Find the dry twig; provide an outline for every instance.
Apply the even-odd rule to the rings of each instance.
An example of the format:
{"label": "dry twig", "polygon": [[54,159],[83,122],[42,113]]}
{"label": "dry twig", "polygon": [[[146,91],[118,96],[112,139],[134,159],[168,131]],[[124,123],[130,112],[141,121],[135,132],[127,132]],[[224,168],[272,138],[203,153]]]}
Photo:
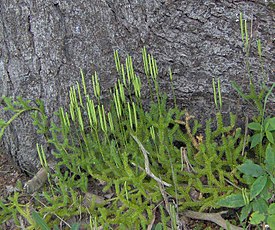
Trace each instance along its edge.
{"label": "dry twig", "polygon": [[150,223],[147,227],[147,230],[152,230],[153,228],[153,227],[156,217],[155,212],[156,214],[156,209],[154,209],[153,212],[153,217]]}
{"label": "dry twig", "polygon": [[[145,170],[145,171],[147,174],[148,175],[159,183],[163,184],[164,186],[171,187],[171,184],[168,183],[162,180],[153,174],[150,169],[149,161],[148,157],[149,153],[144,147],[141,143],[137,137],[131,134],[131,135],[138,145],[142,152],[144,156]],[[135,165],[134,163],[131,164]]]}
{"label": "dry twig", "polygon": [[[187,155],[186,148],[182,147],[180,148],[182,160],[182,165],[185,161],[186,167],[186,171],[190,173],[196,173],[196,172],[189,160]],[[183,167],[182,168],[183,170]]]}
{"label": "dry twig", "polygon": [[215,223],[221,227],[225,229],[236,230],[241,230],[243,229],[239,227],[231,224],[224,219],[223,219],[221,215],[226,213],[226,211],[221,212],[217,213],[205,213],[190,211],[188,210],[184,212],[184,216],[192,219],[196,219],[201,220],[210,221]]}
{"label": "dry twig", "polygon": [[177,212],[173,214],[172,209],[175,204],[171,204],[171,202],[169,202],[167,195],[167,193],[164,188],[164,187],[161,183],[157,183],[159,184],[160,191],[162,195],[164,202],[165,208],[169,215],[172,221],[174,219],[173,215],[175,215],[177,227],[178,230],[185,230],[187,229],[186,224],[184,219],[180,220],[178,213],[179,212]]}
{"label": "dry twig", "polygon": [[191,140],[194,147],[198,150],[199,150],[199,144],[195,137],[192,134],[191,127],[190,129],[189,121],[193,118],[195,117],[188,114],[190,113],[186,112],[185,121],[185,122],[180,120],[176,120],[174,121],[178,124],[184,125],[186,129],[187,133],[187,134]]}

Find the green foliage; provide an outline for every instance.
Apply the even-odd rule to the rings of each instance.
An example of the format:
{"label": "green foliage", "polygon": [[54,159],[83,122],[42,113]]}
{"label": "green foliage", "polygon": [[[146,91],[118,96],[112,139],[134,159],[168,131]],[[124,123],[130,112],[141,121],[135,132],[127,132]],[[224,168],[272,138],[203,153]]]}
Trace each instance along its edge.
{"label": "green foliage", "polygon": [[274,203],[270,205],[269,204],[268,213],[267,222],[269,225],[271,229],[275,229],[275,203]]}
{"label": "green foliage", "polygon": [[248,124],[248,128],[254,131],[254,135],[251,138],[251,148],[253,148],[258,145],[262,144],[264,137],[266,137],[268,141],[272,144],[275,144],[274,140],[275,130],[275,117],[269,118],[268,116],[263,122],[263,123],[256,122],[252,122]]}
{"label": "green foliage", "polygon": [[[214,78],[213,77],[212,82],[213,91],[214,101],[215,105],[217,110],[220,111],[221,111],[222,107],[222,101],[221,90],[220,79],[218,79],[217,86],[217,90],[216,87],[216,83]],[[219,99],[219,103],[218,105],[218,101]]]}
{"label": "green foliage", "polygon": [[243,194],[239,193],[241,194],[232,194],[220,200],[219,200],[217,204],[224,207],[235,208],[237,208],[245,206],[246,202],[245,201],[245,197],[244,199]]}
{"label": "green foliage", "polygon": [[[81,214],[90,215],[97,225],[107,229],[118,224],[121,228],[128,228],[144,229],[151,221],[153,217],[152,211],[157,204],[161,203],[164,198],[163,191],[177,200],[178,210],[171,206],[166,210],[168,214],[160,208],[162,223],[155,228],[165,228],[170,220],[175,228],[177,224],[177,212],[190,208],[197,208],[201,211],[214,206],[220,195],[232,192],[236,174],[235,169],[242,157],[243,137],[240,129],[235,128],[236,117],[231,114],[230,126],[224,126],[221,113],[217,113],[217,124],[215,129],[211,128],[212,120],[208,121],[204,132],[198,132],[201,126],[198,121],[194,119],[176,106],[172,108],[167,108],[167,97],[159,92],[159,87],[157,79],[158,73],[156,62],[152,55],[146,53],[144,48],[143,57],[146,78],[152,94],[149,109],[145,110],[142,101],[142,80],[134,71],[131,57],[127,56],[125,66],[121,63],[117,52],[115,52],[115,62],[119,77],[116,84],[110,91],[111,102],[108,106],[101,104],[101,88],[96,72],[92,77],[95,100],[88,94],[85,76],[81,70],[81,83],[71,87],[69,94],[70,102],[67,109],[62,107],[55,113],[55,117],[49,122],[43,108],[43,103],[39,102],[39,108],[27,106],[31,101],[12,102],[6,99],[8,108],[13,109],[14,105],[20,106],[19,111],[35,110],[32,116],[39,133],[44,135],[48,143],[54,147],[53,155],[57,160],[54,172],[49,175],[50,189],[45,189],[43,193],[36,198],[36,208],[44,217],[43,222],[37,214],[28,214],[29,223],[34,226],[38,223],[42,225],[57,225],[60,219],[65,220]],[[81,195],[87,193],[91,184],[91,177],[95,184],[103,183],[102,192],[114,194],[102,203],[94,201],[83,207]],[[37,145],[38,154],[43,167],[49,167],[43,146]],[[197,192],[197,197],[190,196],[193,190]],[[44,205],[39,205],[39,200],[43,200]],[[175,142],[181,143],[177,148]],[[4,216],[10,216],[8,211]],[[20,107],[23,102],[25,107]],[[219,97],[221,107],[221,96]],[[183,132],[184,127],[187,131]]]}
{"label": "green foliage", "polygon": [[[274,142],[275,118],[265,116],[267,101],[273,95],[274,83],[269,89],[265,83],[267,77],[263,68],[261,42],[257,39],[257,46],[261,68],[263,82],[258,82],[260,87],[255,87],[248,57],[251,49],[252,40],[249,36],[247,20],[243,20],[241,13],[240,18],[241,36],[246,56],[246,66],[249,77],[249,92],[247,93],[233,81],[232,86],[244,100],[254,104],[259,113],[247,127],[253,132],[250,138],[250,153],[244,153],[247,142],[240,128],[235,127],[236,117],[230,113],[230,124],[225,127],[222,115],[222,101],[220,79],[212,81],[214,101],[217,111],[214,128],[213,124],[214,120],[208,120],[204,129],[196,119],[178,108],[172,80],[172,70],[168,71],[174,99],[174,107],[168,109],[166,95],[161,92],[158,80],[158,70],[156,59],[143,48],[142,55],[145,76],[138,76],[134,70],[132,58],[128,55],[123,65],[117,51],[113,53],[118,76],[117,82],[110,91],[110,104],[103,104],[99,79],[96,72],[88,83],[85,74],[80,69],[81,81],[71,87],[68,93],[70,101],[67,107],[59,108],[51,120],[46,115],[42,101],[33,102],[19,97],[14,100],[8,97],[3,98],[4,109],[12,117],[7,121],[0,119],[0,140],[3,136],[5,129],[22,114],[30,112],[38,134],[42,134],[47,142],[47,147],[37,143],[37,151],[42,167],[49,168],[46,150],[49,145],[54,148],[53,155],[57,162],[52,173],[48,170],[48,179],[50,186],[44,187],[42,192],[29,196],[20,190],[10,195],[7,201],[0,201],[0,223],[13,219],[16,226],[20,226],[22,216],[28,223],[27,229],[57,229],[61,222],[68,228],[113,229],[145,229],[150,225],[157,229],[178,228],[178,213],[187,209],[205,210],[218,207],[241,208],[240,221],[248,220],[250,224],[256,225],[264,223],[275,229],[275,206],[272,200],[275,188],[275,146]],[[72,217],[83,217],[90,220],[83,225],[75,224],[71,226],[67,223]],[[147,97],[142,90],[144,84],[149,86],[151,100],[146,107],[143,99]],[[102,196],[93,195],[87,201],[87,194],[99,190]],[[156,210],[160,217],[160,223],[154,223]],[[92,86],[94,96],[91,96],[86,83]],[[168,198],[175,200],[176,206],[168,202]],[[26,196],[33,199],[25,204]],[[253,160],[248,159],[251,153],[255,156]]]}
{"label": "green foliage", "polygon": [[38,225],[42,230],[50,230],[50,229],[45,222],[41,216],[40,218],[40,216],[37,212],[33,211],[35,212],[32,212],[32,217]]}
{"label": "green foliage", "polygon": [[272,93],[274,86],[275,88],[275,83],[271,86],[269,90],[267,91],[265,86],[262,87],[260,92],[257,96],[254,84],[250,83],[250,86],[251,90],[249,95],[244,95],[244,93],[238,88],[234,82],[233,86],[242,97],[247,100],[252,100],[255,104],[258,110],[260,115],[255,117],[254,121],[248,124],[248,128],[254,131],[254,132],[250,139],[251,143],[251,148],[256,148],[256,151],[257,155],[260,159],[260,162],[263,157],[264,153],[264,145],[266,145],[267,144],[263,142],[266,138],[268,143],[274,144],[275,126],[275,117],[266,117],[265,119],[265,115],[266,105],[269,97]]}
{"label": "green foliage", "polygon": [[[121,64],[117,50],[114,54],[115,63],[119,78],[109,94],[109,105],[103,104],[99,79],[96,72],[91,78],[93,97],[86,86],[89,82],[81,69],[81,81],[69,89],[69,104],[63,108],[59,108],[51,120],[46,116],[43,104],[40,100],[33,107],[31,101],[19,98],[13,102],[10,98],[4,98],[6,105],[4,109],[14,114],[9,121],[0,120],[1,138],[5,128],[23,112],[30,112],[38,134],[44,135],[48,146],[37,145],[37,151],[42,167],[49,168],[45,150],[50,145],[55,150],[51,153],[57,160],[53,171],[48,170],[48,179],[50,186],[46,186],[41,193],[34,195],[33,201],[23,205],[20,198],[26,194],[17,192],[9,196],[9,202],[0,202],[0,221],[4,222],[13,217],[17,226],[21,225],[17,215],[23,216],[29,224],[28,229],[40,228],[45,229],[57,228],[61,221],[73,230],[82,227],[94,229],[100,228],[107,229],[117,227],[121,229],[145,229],[153,222],[157,206],[161,218],[160,223],[154,223],[154,229],[167,229],[168,225],[176,230],[178,222],[178,213],[188,209],[195,209],[201,211],[221,206],[233,208],[242,207],[241,220],[245,219],[252,213],[251,224],[262,220],[262,214],[268,223],[273,224],[267,214],[273,215],[273,206],[268,204],[275,180],[274,137],[274,118],[268,118],[250,123],[248,127],[256,132],[251,138],[253,151],[259,145],[265,149],[265,164],[258,164],[246,159],[243,149],[247,144],[240,128],[235,127],[237,117],[230,113],[230,124],[226,126],[223,122],[221,88],[219,79],[217,88],[213,79],[214,100],[218,112],[214,120],[209,119],[203,129],[200,123],[186,112],[179,109],[174,95],[174,107],[167,108],[167,96],[161,92],[158,82],[158,70],[155,58],[143,48],[142,55],[145,76],[141,77],[135,73],[131,56],[126,57],[125,64]],[[82,215],[90,221],[83,226],[77,225],[71,226],[65,222]],[[151,97],[150,104],[145,107],[143,99],[147,97],[141,90],[144,84],[149,86]],[[102,195],[100,201],[95,193],[90,200],[86,199],[87,194],[99,190]],[[249,189],[240,188],[235,184],[239,182],[248,185]],[[167,203],[168,197],[176,201],[177,206]],[[265,96],[264,108],[272,89]],[[172,85],[172,73],[169,69],[169,76]],[[254,137],[260,133],[262,138]],[[265,140],[271,143],[267,146]]]}
{"label": "green foliage", "polygon": [[[275,152],[274,137],[275,117],[265,117],[266,106],[269,98],[273,93],[275,83],[268,89],[265,83],[259,84],[259,89],[256,89],[255,85],[252,80],[252,74],[250,70],[249,55],[251,42],[248,34],[247,21],[242,19],[242,14],[240,14],[240,21],[241,35],[246,55],[246,67],[250,77],[249,92],[248,94],[244,93],[242,89],[234,82],[232,84],[233,87],[243,99],[254,104],[260,114],[254,117],[254,121],[248,124],[248,128],[252,130],[253,134],[250,138],[251,148],[255,154],[254,161],[247,159],[239,166],[236,168],[244,175],[239,179],[249,187],[248,193],[246,188],[242,188],[240,192],[234,193],[219,200],[217,204],[224,207],[234,208],[238,208],[242,207],[240,218],[241,223],[250,216],[249,223],[256,225],[265,222],[273,229],[275,216],[270,214],[274,204],[271,204],[273,195],[275,190],[275,181],[274,177],[275,165]],[[258,55],[259,55],[262,71],[263,79],[266,80],[266,76],[263,69],[262,58],[261,42],[257,40]]]}
{"label": "green foliage", "polygon": [[217,204],[224,207],[235,208],[243,207],[240,216],[240,221],[243,221],[250,216],[250,224],[260,224],[261,222],[265,222],[271,226],[272,224],[272,218],[270,218],[270,215],[275,216],[273,213],[274,209],[274,204],[270,204],[270,200],[271,200],[275,190],[275,146],[270,144],[266,148],[265,165],[259,165],[254,163],[250,160],[246,160],[244,163],[237,167],[239,171],[243,173],[244,182],[249,186],[249,193],[242,189],[242,193],[232,194],[218,201]]}
{"label": "green foliage", "polygon": [[[35,221],[38,226],[36,227],[38,227],[42,230],[48,230],[52,229],[50,228],[42,217],[37,212],[33,211],[32,213],[32,217]],[[80,225],[76,223],[72,225],[70,229],[73,230],[78,230]],[[60,229],[55,225],[54,228],[56,230]]]}
{"label": "green foliage", "polygon": [[274,96],[273,90],[275,86],[274,82],[269,89],[266,83],[267,79],[267,75],[264,70],[263,64],[262,53],[261,41],[257,39],[257,49],[260,63],[261,67],[261,74],[257,73],[263,80],[256,82],[258,87],[256,89],[254,78],[252,74],[251,67],[249,60],[250,51],[252,42],[252,37],[248,36],[250,32],[248,30],[247,20],[243,20],[242,13],[240,13],[240,22],[241,36],[243,43],[244,51],[246,55],[245,59],[247,72],[249,76],[249,92],[245,93],[235,82],[232,82],[232,86],[238,93],[243,99],[255,106],[259,113],[259,116],[255,116],[254,118],[256,122],[261,122],[263,126],[263,120],[265,119],[265,115],[266,105],[268,100],[270,96]]}
{"label": "green foliage", "polygon": [[[1,140],[4,134],[5,129],[15,120],[22,114],[31,111],[38,115],[39,113],[41,114],[41,118],[45,119],[45,112],[43,103],[39,100],[36,101],[36,105],[34,106],[31,105],[31,101],[29,100],[25,100],[20,97],[17,97],[17,99],[13,101],[10,97],[3,97],[2,100],[3,98],[2,104],[4,104],[5,105],[3,109],[12,113],[12,114],[11,118],[7,121],[2,120],[4,119],[0,119],[0,140]],[[42,124],[41,122],[37,122],[37,124]],[[45,122],[45,120],[42,121]]]}

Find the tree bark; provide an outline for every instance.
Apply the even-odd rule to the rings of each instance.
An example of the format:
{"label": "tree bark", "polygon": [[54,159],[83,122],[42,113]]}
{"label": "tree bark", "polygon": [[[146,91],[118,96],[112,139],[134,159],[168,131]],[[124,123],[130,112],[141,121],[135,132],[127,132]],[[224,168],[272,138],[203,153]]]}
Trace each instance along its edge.
{"label": "tree bark", "polygon": [[[20,96],[33,100],[40,98],[45,102],[47,114],[51,117],[53,113],[58,107],[68,104],[68,88],[80,80],[79,68],[83,69],[86,75],[90,76],[97,71],[105,93],[113,85],[117,78],[113,57],[113,51],[117,49],[123,58],[129,53],[133,58],[139,76],[144,77],[141,62],[141,49],[146,46],[149,52],[153,54],[159,65],[159,74],[161,87],[167,92],[172,102],[173,96],[169,87],[168,67],[172,68],[176,96],[180,105],[188,108],[196,117],[206,117],[214,113],[215,107],[213,103],[212,82],[212,77],[220,78],[221,82],[224,106],[223,113],[233,112],[243,114],[252,109],[240,100],[237,106],[237,95],[231,87],[231,81],[236,81],[240,86],[247,87],[249,80],[244,59],[245,55],[240,34],[239,13],[243,11],[244,19],[248,19],[249,33],[252,37],[251,52],[250,59],[253,82],[257,83],[263,81],[263,76],[260,71],[260,63],[257,55],[256,38],[262,40],[264,69],[269,83],[274,82],[274,36],[275,32],[274,19],[274,9],[264,0],[251,1],[219,0],[187,0],[183,1],[171,0],[116,1],[112,0],[80,0],[76,1],[42,0],[0,0],[0,94],[13,97]],[[2,142],[3,150],[13,156],[20,167],[29,171],[35,171],[39,166],[35,143],[44,143],[43,138],[36,133],[29,114],[24,114],[8,128]],[[10,113],[0,110],[0,118],[7,120]]]}

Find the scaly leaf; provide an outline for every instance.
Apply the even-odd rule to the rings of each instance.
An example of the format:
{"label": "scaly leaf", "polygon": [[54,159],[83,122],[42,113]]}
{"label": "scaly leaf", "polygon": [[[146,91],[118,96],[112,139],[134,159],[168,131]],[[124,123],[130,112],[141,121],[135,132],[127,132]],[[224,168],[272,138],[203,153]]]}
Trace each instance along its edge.
{"label": "scaly leaf", "polygon": [[2,119],[0,119],[0,127],[6,126],[6,121]]}

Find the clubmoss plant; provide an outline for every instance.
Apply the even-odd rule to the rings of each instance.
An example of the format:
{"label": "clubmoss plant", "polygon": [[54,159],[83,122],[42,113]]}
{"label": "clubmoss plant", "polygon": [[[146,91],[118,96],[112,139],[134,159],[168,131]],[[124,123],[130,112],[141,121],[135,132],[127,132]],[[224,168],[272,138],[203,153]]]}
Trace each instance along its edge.
{"label": "clubmoss plant", "polygon": [[3,110],[11,112],[13,114],[11,118],[7,121],[5,121],[2,119],[0,119],[0,140],[3,137],[5,129],[15,120],[24,113],[31,112],[33,112],[33,116],[37,116],[35,118],[39,117],[40,121],[39,123],[37,119],[34,119],[34,122],[41,128],[43,127],[44,130],[39,130],[38,134],[39,133],[45,133],[48,131],[44,129],[46,128],[47,118],[45,114],[44,105],[40,100],[36,100],[36,105],[32,105],[30,100],[25,100],[21,98],[23,97],[17,97],[15,101],[12,101],[12,98],[8,97],[3,97],[2,100],[3,98],[2,104],[4,105]]}
{"label": "clubmoss plant", "polygon": [[[213,77],[212,82],[213,92],[214,102],[217,110],[220,111],[221,111],[222,107],[222,101],[221,90],[220,79],[218,79],[217,85],[217,89],[216,87],[216,83],[214,78]],[[219,104],[218,102],[219,100]]]}
{"label": "clubmoss plant", "polygon": [[[103,104],[99,78],[96,72],[90,77],[93,93],[92,97],[87,86],[88,77],[80,70],[81,80],[69,89],[69,104],[57,110],[52,121],[46,116],[43,101],[36,101],[36,105],[31,101],[20,98],[13,100],[8,97],[3,98],[4,108],[12,114],[8,121],[0,120],[0,140],[4,134],[5,129],[21,114],[30,112],[38,134],[42,134],[47,142],[46,146],[37,143],[37,151],[42,167],[41,174],[28,182],[29,184],[43,176],[50,182],[34,194],[44,183],[33,184],[32,195],[23,190],[17,191],[10,195],[7,200],[0,201],[0,223],[13,219],[16,226],[20,226],[23,218],[27,224],[26,229],[57,229],[57,226],[74,229],[82,228],[99,229],[148,229],[149,227],[157,229],[176,229],[185,226],[180,219],[180,214],[189,209],[195,210],[200,212],[222,206],[234,208],[241,206],[240,223],[248,219],[250,224],[268,223],[273,228],[274,204],[273,192],[274,188],[274,117],[266,117],[265,111],[268,100],[273,94],[274,84],[268,89],[265,83],[267,78],[263,66],[261,42],[257,40],[257,45],[263,82],[258,82],[260,89],[256,89],[248,59],[251,47],[247,21],[240,14],[241,35],[246,57],[246,65],[249,76],[249,93],[245,93],[236,83],[232,84],[242,98],[255,104],[260,114],[247,127],[255,132],[250,139],[252,152],[259,157],[253,162],[243,153],[247,143],[241,129],[236,127],[236,116],[230,113],[230,125],[224,125],[222,113],[222,100],[220,80],[213,82],[214,101],[217,111],[215,120],[208,120],[203,131],[200,122],[186,111],[179,108],[174,91],[172,71],[168,70],[175,107],[167,108],[167,95],[160,93],[158,66],[154,57],[143,48],[142,53],[144,76],[137,76],[131,56],[127,56],[123,65],[118,51],[113,52],[118,78],[109,95],[110,101],[108,105]],[[151,100],[147,110],[142,102],[146,95],[142,91],[143,85],[148,85],[150,92]],[[45,151],[50,146],[52,150],[51,154],[54,158],[54,163],[46,158],[50,154]],[[256,167],[258,174],[253,172]],[[211,127],[216,122],[215,128]]]}
{"label": "clubmoss plant", "polygon": [[[31,208],[36,210],[50,228],[59,224],[70,227],[71,218],[78,218],[76,222],[81,222],[82,227],[92,227],[97,226],[106,229],[114,228],[125,229],[145,229],[154,223],[156,212],[160,213],[161,220],[159,225],[165,230],[169,226],[175,229],[180,226],[179,213],[189,209],[202,211],[217,207],[217,202],[221,196],[229,195],[236,190],[238,181],[244,181],[236,167],[245,159],[242,154],[244,139],[240,128],[235,128],[236,116],[230,114],[230,124],[225,127],[222,115],[219,111],[215,119],[217,124],[215,129],[211,128],[212,120],[207,121],[204,132],[199,132],[201,125],[195,118],[177,106],[174,95],[175,107],[167,108],[167,96],[159,92],[157,61],[143,48],[142,55],[146,82],[142,82],[141,78],[135,73],[131,56],[127,56],[125,64],[121,64],[121,59],[115,50],[114,55],[115,63],[118,74],[117,82],[110,92],[111,102],[107,105],[102,103],[100,82],[96,73],[90,78],[94,93],[94,97],[90,96],[86,86],[87,78],[81,69],[81,82],[71,87],[68,93],[70,101],[67,108],[60,108],[56,111],[54,119],[49,122],[42,109],[32,114],[38,131],[46,136],[47,144],[54,148],[52,153],[56,163],[52,166],[53,170],[48,170],[50,186],[45,186],[42,192],[36,194],[29,204]],[[5,221],[15,215],[21,215],[21,210],[12,204],[21,197],[26,196],[23,192],[11,195],[11,202],[0,202],[1,211],[0,220]],[[29,229],[34,229],[41,219],[26,208],[26,219],[29,225]],[[149,105],[149,109],[145,109],[142,101],[145,96],[141,90],[143,84],[149,85],[151,93],[151,101]],[[38,145],[38,151],[42,166],[47,168],[48,164],[44,150],[47,146]],[[220,86],[218,81],[218,96],[214,93],[215,105],[221,109],[222,103]],[[172,77],[170,70],[170,81]],[[215,90],[215,81],[213,85]]]}

